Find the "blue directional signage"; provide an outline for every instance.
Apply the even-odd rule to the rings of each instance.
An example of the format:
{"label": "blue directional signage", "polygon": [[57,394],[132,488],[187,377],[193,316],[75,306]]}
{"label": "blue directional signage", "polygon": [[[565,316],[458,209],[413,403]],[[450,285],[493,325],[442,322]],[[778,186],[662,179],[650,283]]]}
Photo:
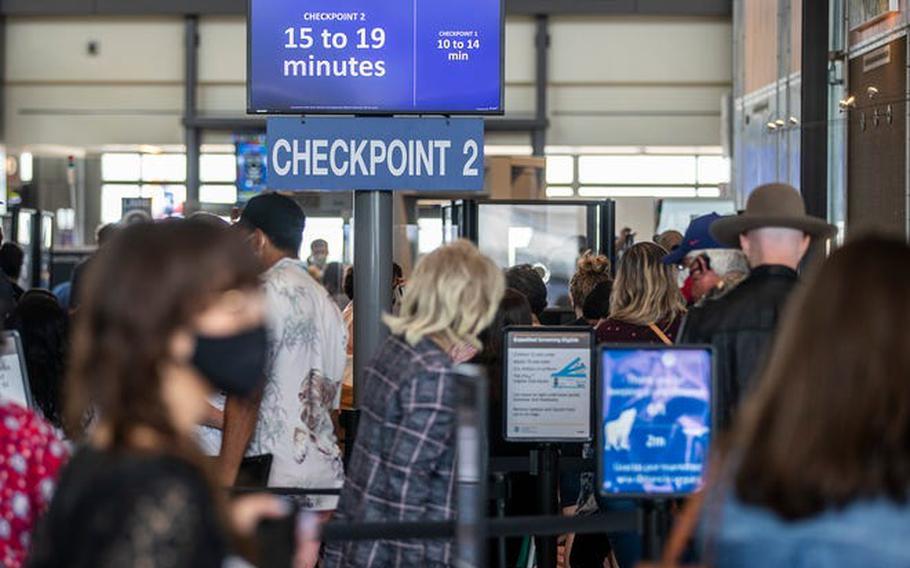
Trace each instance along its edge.
{"label": "blue directional signage", "polygon": [[268,160],[271,167],[267,182],[270,190],[406,190],[431,191],[481,191],[484,183],[483,120],[479,118],[395,118],[315,117],[305,118],[278,117],[267,120]]}

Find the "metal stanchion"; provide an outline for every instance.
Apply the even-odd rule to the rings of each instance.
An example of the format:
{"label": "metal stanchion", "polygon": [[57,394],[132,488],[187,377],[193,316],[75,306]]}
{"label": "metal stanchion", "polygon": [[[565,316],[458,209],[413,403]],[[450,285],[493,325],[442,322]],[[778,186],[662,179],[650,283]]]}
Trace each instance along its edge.
{"label": "metal stanchion", "polygon": [[[542,509],[542,513],[547,516],[559,515],[558,489],[559,483],[559,464],[558,449],[551,444],[543,444],[539,450],[538,495]],[[556,568],[558,560],[558,538],[554,536],[541,536],[536,539],[537,563],[538,568]]]}
{"label": "metal stanchion", "polygon": [[456,522],[456,565],[460,568],[485,568],[487,560],[486,542],[487,538],[487,481],[486,466],[487,452],[486,448],[487,424],[487,382],[484,370],[476,365],[459,365],[456,370],[458,374],[457,439],[457,495],[458,514]]}

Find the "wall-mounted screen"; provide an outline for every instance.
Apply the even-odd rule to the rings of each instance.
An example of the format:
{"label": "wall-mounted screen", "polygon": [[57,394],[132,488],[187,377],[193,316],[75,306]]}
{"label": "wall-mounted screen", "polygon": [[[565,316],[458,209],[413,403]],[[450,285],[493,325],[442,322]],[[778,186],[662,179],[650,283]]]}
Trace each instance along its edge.
{"label": "wall-mounted screen", "polygon": [[501,114],[503,110],[503,0],[370,0],[250,0],[248,26],[248,109],[249,113],[330,114]]}
{"label": "wall-mounted screen", "polygon": [[600,360],[600,384],[598,405],[599,433],[597,457],[599,474],[599,488],[602,495],[643,497],[688,495],[701,487],[711,441],[713,414],[712,408],[713,376],[712,350],[708,347],[700,348],[652,346],[637,347],[608,345],[602,348]]}
{"label": "wall-mounted screen", "polygon": [[594,337],[592,329],[564,327],[536,327],[532,328],[507,328],[504,338],[504,439],[513,442],[547,442],[551,441],[584,442],[592,439],[593,389]]}
{"label": "wall-mounted screen", "polygon": [[236,137],[235,142],[237,165],[237,173],[236,180],[238,204],[244,204],[267,188],[268,154],[264,135],[244,137]]}

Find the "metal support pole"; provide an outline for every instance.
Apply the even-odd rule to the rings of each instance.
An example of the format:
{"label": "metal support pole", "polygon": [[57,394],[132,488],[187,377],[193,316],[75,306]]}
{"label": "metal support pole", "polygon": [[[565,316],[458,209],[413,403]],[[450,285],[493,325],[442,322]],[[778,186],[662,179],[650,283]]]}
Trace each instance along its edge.
{"label": "metal support pole", "polygon": [[488,393],[486,376],[483,369],[474,365],[460,365],[456,370],[458,374],[457,435],[457,515],[456,526],[457,558],[456,565],[460,568],[484,568],[487,563],[487,447],[487,405]]}
{"label": "metal support pole", "polygon": [[197,112],[198,62],[198,16],[190,15],[185,18],[185,90],[184,113],[186,156],[186,193],[185,214],[190,214],[200,209],[199,193],[200,181],[199,177],[200,139],[200,130],[195,124]]}
{"label": "metal support pole", "polygon": [[829,1],[802,2],[802,60],[801,131],[800,184],[808,214],[828,218],[828,108],[829,86],[828,66],[829,32]]}
{"label": "metal support pole", "polygon": [[392,250],[392,193],[387,191],[356,191],[354,198],[354,307],[354,384],[355,408],[360,406],[365,369],[389,332],[380,318],[391,309],[391,287],[393,255]]}
{"label": "metal support pole", "polygon": [[550,41],[548,19],[548,15],[536,15],[536,35],[535,39],[536,59],[536,75],[535,79],[536,99],[536,121],[538,125],[532,132],[532,147],[534,156],[543,156],[545,151],[547,128],[547,86],[549,77],[548,68],[548,53]]}
{"label": "metal support pole", "polygon": [[[546,516],[559,515],[558,489],[559,485],[559,475],[558,452],[557,448],[549,444],[545,444],[540,449],[538,484],[539,499],[543,509],[542,514]],[[537,568],[556,568],[558,559],[558,540],[556,536],[537,537],[536,549],[537,553]]]}

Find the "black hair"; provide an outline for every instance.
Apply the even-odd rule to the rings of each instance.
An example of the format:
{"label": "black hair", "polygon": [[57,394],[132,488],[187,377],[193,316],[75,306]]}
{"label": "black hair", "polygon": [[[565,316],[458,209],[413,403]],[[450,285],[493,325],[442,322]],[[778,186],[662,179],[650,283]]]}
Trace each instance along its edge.
{"label": "black hair", "polygon": [[47,420],[57,427],[62,429],[62,411],[61,386],[64,378],[67,347],[67,337],[68,321],[67,314],[53,295],[46,290],[29,290],[24,294],[13,312],[10,322],[11,327],[19,332],[23,342],[24,354],[30,387],[35,401]]}
{"label": "black hair", "polygon": [[546,285],[538,271],[528,264],[521,264],[508,269],[505,274],[506,286],[515,290],[523,294],[527,299],[530,305],[532,312],[539,318],[546,308],[548,304],[548,293]]}
{"label": "black hair", "polygon": [[18,280],[21,275],[24,259],[24,253],[21,247],[13,243],[3,243],[0,247],[0,270],[9,278],[13,280]]}
{"label": "black hair", "polygon": [[597,284],[592,290],[586,298],[582,307],[583,317],[588,320],[598,320],[608,318],[610,311],[610,300],[612,289],[612,281],[604,281]]}
{"label": "black hair", "polygon": [[354,286],[353,265],[346,270],[343,281],[343,292],[350,300],[354,300]]}
{"label": "black hair", "polygon": [[118,224],[114,223],[108,223],[98,228],[96,235],[96,241],[99,247],[103,246],[107,243],[119,233],[122,227]]}

